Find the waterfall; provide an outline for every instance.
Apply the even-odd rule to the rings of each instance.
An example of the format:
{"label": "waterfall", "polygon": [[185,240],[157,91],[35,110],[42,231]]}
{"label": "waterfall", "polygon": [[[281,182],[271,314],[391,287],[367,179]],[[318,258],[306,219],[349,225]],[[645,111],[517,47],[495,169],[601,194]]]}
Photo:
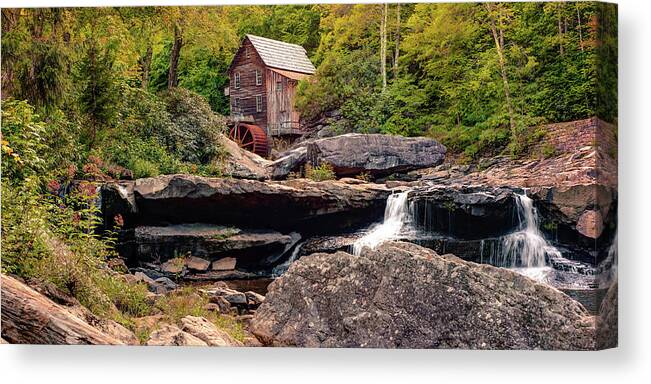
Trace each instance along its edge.
{"label": "waterfall", "polygon": [[396,238],[400,233],[409,216],[408,199],[407,201],[409,190],[404,192],[394,193],[388,197],[384,215],[383,223],[373,226],[367,234],[355,241],[352,247],[354,255],[360,255],[363,248],[368,247],[372,249],[376,247],[383,242]]}
{"label": "waterfall", "polygon": [[304,243],[299,243],[301,244],[296,245],[289,258],[284,262],[280,264],[273,268],[272,273],[272,277],[278,277],[287,271],[287,270],[292,263],[297,260],[301,249]]}
{"label": "waterfall", "polygon": [[501,241],[500,248],[495,265],[515,269],[519,272],[524,274],[537,280],[544,280],[551,269],[547,259],[558,259],[562,258],[561,252],[546,241],[539,229],[539,223],[537,211],[533,205],[533,200],[527,196],[525,191],[523,195],[515,194],[517,213],[520,227],[519,230],[503,237]]}

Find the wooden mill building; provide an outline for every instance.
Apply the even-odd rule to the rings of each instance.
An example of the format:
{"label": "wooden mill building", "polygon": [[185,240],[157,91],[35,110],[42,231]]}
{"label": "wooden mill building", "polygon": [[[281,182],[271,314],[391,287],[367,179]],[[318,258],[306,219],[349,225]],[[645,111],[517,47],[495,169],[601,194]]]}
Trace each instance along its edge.
{"label": "wooden mill building", "polygon": [[298,81],[308,78],[315,73],[315,68],[307,56],[305,49],[299,45],[287,43],[253,35],[246,35],[228,70],[230,81],[226,91],[230,98],[231,119],[234,123],[229,135],[243,147],[264,156],[269,152],[271,139],[294,137],[301,134],[300,117],[294,105]]}

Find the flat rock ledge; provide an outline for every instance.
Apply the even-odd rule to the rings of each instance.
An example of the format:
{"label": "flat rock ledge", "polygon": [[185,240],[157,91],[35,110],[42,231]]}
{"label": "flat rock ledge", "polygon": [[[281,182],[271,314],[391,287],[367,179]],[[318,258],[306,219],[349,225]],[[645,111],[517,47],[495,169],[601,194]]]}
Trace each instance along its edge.
{"label": "flat rock ledge", "polygon": [[452,255],[441,256],[433,251],[410,243],[389,242],[373,250],[366,248],[359,257],[343,252],[332,254],[314,254],[302,258],[293,264],[286,273],[271,284],[267,296],[250,323],[250,330],[263,344],[273,346],[323,347],[415,348],[510,349],[590,350],[595,348],[595,319],[578,303],[559,291],[509,270],[464,261]]}

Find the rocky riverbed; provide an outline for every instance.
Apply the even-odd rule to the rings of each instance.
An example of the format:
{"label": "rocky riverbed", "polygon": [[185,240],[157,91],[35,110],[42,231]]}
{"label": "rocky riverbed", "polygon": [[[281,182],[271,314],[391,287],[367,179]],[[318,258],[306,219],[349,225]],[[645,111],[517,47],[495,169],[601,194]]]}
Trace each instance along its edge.
{"label": "rocky riverbed", "polygon": [[[433,140],[366,135],[347,135],[304,142],[272,162],[232,148],[240,160],[230,165],[231,177],[209,178],[187,175],[169,175],[137,180],[108,182],[101,186],[101,209],[105,230],[118,231],[119,269],[127,281],[146,284],[154,300],[167,300],[191,286],[205,301],[204,309],[230,317],[244,328],[236,340],[201,317],[188,317],[160,325],[155,317],[138,320],[143,324],[155,323],[155,331],[143,342],[149,345],[286,346],[513,349],[589,349],[616,345],[616,283],[616,226],[617,204],[616,179],[590,170],[598,162],[612,168],[613,160],[598,148],[582,147],[549,159],[511,160],[500,156],[473,166],[442,163],[446,149]],[[67,307],[48,302],[52,295],[28,291],[12,279],[11,292],[28,292],[36,302],[15,300],[7,318],[16,330],[30,327],[19,319],[27,305],[54,307],[66,322],[82,323],[78,332],[91,332],[86,324],[102,335],[61,335],[72,342],[136,343],[122,328],[101,326]],[[307,162],[333,164],[338,180],[314,181],[302,178],[281,180]],[[13,342],[33,342],[10,332],[3,336]]]}

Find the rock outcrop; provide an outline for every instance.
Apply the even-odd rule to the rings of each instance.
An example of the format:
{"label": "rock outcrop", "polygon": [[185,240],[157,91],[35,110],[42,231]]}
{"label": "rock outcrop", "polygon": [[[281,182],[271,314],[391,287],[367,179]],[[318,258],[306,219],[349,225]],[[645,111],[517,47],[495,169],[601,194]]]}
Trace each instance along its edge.
{"label": "rock outcrop", "polygon": [[466,262],[452,255],[440,256],[432,251],[413,244],[393,242],[383,244],[375,250],[365,249],[359,257],[342,252],[306,256],[294,263],[285,274],[270,285],[268,294],[252,320],[250,329],[264,344],[278,346],[321,347],[430,348],[590,350],[595,346],[593,319],[581,305],[555,289],[508,270]]}
{"label": "rock outcrop", "polygon": [[252,152],[241,149],[236,143],[225,136],[221,134],[221,142],[226,152],[226,156],[222,162],[222,171],[224,175],[241,179],[265,180],[270,177],[269,166],[271,162]]}
{"label": "rock outcrop", "polygon": [[442,163],[446,152],[445,147],[433,139],[421,137],[412,138],[399,136],[376,134],[347,134],[304,142],[298,147],[281,155],[272,165],[272,178],[285,178],[290,171],[295,171],[308,160],[314,165],[329,163],[338,177],[353,176],[364,172],[376,177],[386,176],[398,172],[406,172],[422,168],[431,167]]}
{"label": "rock outcrop", "polygon": [[269,228],[277,230],[300,228],[307,230],[328,227],[340,228],[361,222],[371,222],[380,217],[390,190],[384,186],[367,183],[353,184],[335,180],[318,182],[302,179],[279,182],[267,182],[222,178],[209,178],[187,175],[167,175],[157,177],[111,183],[102,186],[102,210],[105,223],[110,226],[117,214],[121,216],[127,228],[144,225],[163,225],[187,223],[214,223],[222,225],[232,225],[244,228]]}
{"label": "rock outcrop", "polygon": [[[117,323],[106,320],[99,320],[82,307],[73,299],[68,297],[64,299],[71,307],[58,304],[15,278],[3,274],[1,283],[2,287],[1,306],[2,327],[1,331],[3,339],[11,343],[22,344],[137,344],[137,340],[133,334]],[[63,297],[60,293],[56,293],[59,297]]]}
{"label": "rock outcrop", "polygon": [[[271,230],[243,230],[236,228],[217,225],[195,223],[164,226],[142,226],[135,228],[133,241],[135,254],[129,257],[131,261],[151,262],[155,261],[164,262],[179,255],[192,255],[184,261],[185,265],[190,271],[199,272],[204,272],[211,269],[211,261],[214,270],[234,270],[235,266],[242,267],[253,265],[260,267],[268,266],[295,244],[300,239],[300,235],[296,233],[285,234]],[[178,270],[167,271],[173,273],[180,273],[183,268],[183,263],[171,263],[170,267],[178,267]]]}

